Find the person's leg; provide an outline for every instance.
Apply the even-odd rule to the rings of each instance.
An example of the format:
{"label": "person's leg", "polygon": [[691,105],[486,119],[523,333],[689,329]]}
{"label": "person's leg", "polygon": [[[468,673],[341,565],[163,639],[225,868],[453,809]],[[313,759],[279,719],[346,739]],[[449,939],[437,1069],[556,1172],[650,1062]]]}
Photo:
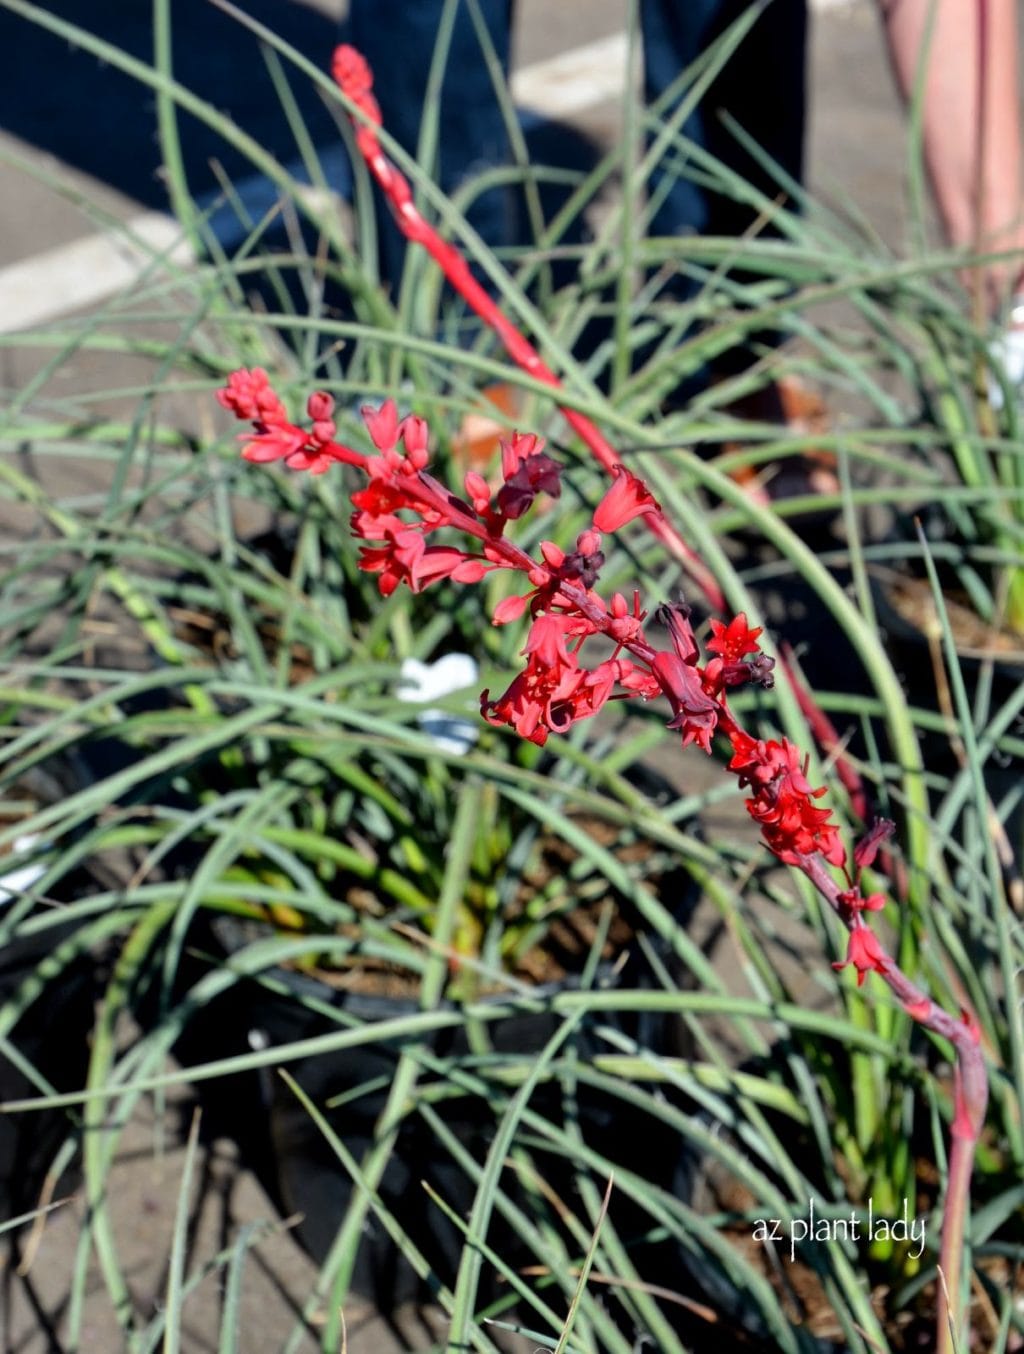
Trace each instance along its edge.
{"label": "person's leg", "polygon": [[[696,108],[683,123],[682,134],[774,200],[780,191],[777,179],[741,146],[722,118],[728,113],[787,175],[799,182],[802,176],[805,110],[806,0],[772,0],[723,66]],[[645,69],[645,97],[648,104],[655,102],[681,74],[746,11],[748,0],[641,0]],[[702,234],[740,234],[752,225],[758,212],[681,175],[668,166],[654,175],[651,190],[665,194],[651,224],[651,235]]]}
{"label": "person's leg", "polygon": [[[923,121],[925,158],[946,235],[953,246],[983,250],[1024,249],[1024,188],[1018,70],[1017,0],[988,0],[985,4],[954,0],[880,0],[893,65],[904,96],[910,98],[922,60],[928,63],[924,84]],[[1006,300],[1008,291],[1021,292],[1024,271],[1020,257],[988,266],[981,277],[986,307],[995,315]]]}
{"label": "person's leg", "polygon": [[[445,0],[351,0],[347,39],[365,55],[375,75],[374,91],[381,107],[385,129],[412,155],[416,152],[430,66]],[[436,167],[439,185],[449,194],[474,172],[508,162],[510,155],[507,133],[466,0],[458,1],[439,107],[439,163]],[[476,200],[469,214],[470,221],[492,248],[508,242],[510,227],[509,192],[500,189],[487,192]],[[479,0],[480,9],[506,75],[509,67],[512,0]],[[400,276],[405,244],[385,205],[380,201],[382,270],[392,283]]]}
{"label": "person's leg", "polygon": [[[742,146],[723,118],[727,113],[756,143],[787,178],[802,183],[805,106],[807,17],[805,0],[771,0],[724,64],[680,130],[684,137],[754,187],[771,203],[783,193],[778,177]],[[645,97],[649,104],[659,99],[685,70],[735,23],[748,8],[748,0],[641,0],[645,66]],[[756,226],[760,234],[773,234],[770,218],[761,223],[761,209],[710,188],[704,181],[712,171],[694,163],[694,177],[678,172],[671,152],[665,167],[652,177],[651,192],[662,195],[649,228],[653,236],[697,234],[738,237]],[[732,414],[757,421],[784,424],[803,435],[817,435],[827,427],[827,411],[818,397],[792,378],[770,381],[731,405]],[[837,486],[829,455],[811,448],[799,459],[738,477],[756,498],[784,497],[793,492],[834,492]],[[761,352],[780,343],[778,332],[762,330],[715,360],[714,369],[682,383],[671,402],[684,404],[700,384],[745,371]],[[669,284],[669,291],[678,301],[694,294],[697,284],[688,279]],[[750,270],[736,276],[749,281]],[[672,106],[661,115],[671,117]]]}

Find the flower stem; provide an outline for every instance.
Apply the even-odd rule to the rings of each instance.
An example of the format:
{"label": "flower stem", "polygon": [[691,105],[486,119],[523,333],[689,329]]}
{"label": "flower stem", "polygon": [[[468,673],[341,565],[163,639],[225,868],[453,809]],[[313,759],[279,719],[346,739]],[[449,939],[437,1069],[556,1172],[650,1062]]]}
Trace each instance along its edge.
{"label": "flower stem", "polygon": [[[478,282],[459,250],[441,237],[416,206],[407,180],[384,154],[375,133],[375,110],[359,92],[341,84],[342,92],[354,100],[358,127],[357,145],[369,169],[392,208],[397,225],[407,239],[422,246],[441,269],[447,281],[478,316],[496,333],[515,362],[530,376],[559,392],[565,387],[529,341],[505,315],[485,288]],[[715,610],[725,609],[725,597],[712,573],[661,511],[648,515],[648,528],[682,565]],[[619,456],[591,419],[578,411],[559,403],[559,410],[602,467],[610,472],[619,464]]]}

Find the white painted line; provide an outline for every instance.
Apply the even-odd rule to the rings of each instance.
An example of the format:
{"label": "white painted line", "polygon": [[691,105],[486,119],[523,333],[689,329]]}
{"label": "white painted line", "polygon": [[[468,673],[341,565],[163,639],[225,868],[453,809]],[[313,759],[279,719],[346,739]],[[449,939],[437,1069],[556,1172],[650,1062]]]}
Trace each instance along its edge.
{"label": "white painted line", "polygon": [[511,74],[511,90],[515,103],[552,119],[564,119],[604,102],[621,97],[625,85],[628,45],[626,33],[618,33],[535,63]]}
{"label": "white painted line", "polygon": [[136,282],[156,256],[163,255],[179,266],[193,263],[192,251],[183,239],[179,223],[166,214],[150,211],[126,222],[123,228],[86,237],[40,253],[0,271],[0,332],[7,333],[50,321],[69,311],[99,302]]}
{"label": "white painted line", "polygon": [[[189,265],[194,258],[176,220],[160,212],[147,212],[128,220],[120,231],[103,232],[39,254],[0,270],[0,333],[8,333],[51,321],[73,310],[97,304],[136,282],[159,254],[179,265]],[[510,83],[514,101],[535,116],[563,120],[621,96],[625,87],[628,46],[626,33],[616,33],[513,72]],[[256,220],[272,208],[277,198],[277,188],[259,175],[235,185]],[[210,222],[227,247],[242,240],[242,232],[232,209],[226,208]],[[849,8],[864,0],[811,0],[812,10]],[[337,148],[330,148],[322,154],[325,165],[337,159]]]}

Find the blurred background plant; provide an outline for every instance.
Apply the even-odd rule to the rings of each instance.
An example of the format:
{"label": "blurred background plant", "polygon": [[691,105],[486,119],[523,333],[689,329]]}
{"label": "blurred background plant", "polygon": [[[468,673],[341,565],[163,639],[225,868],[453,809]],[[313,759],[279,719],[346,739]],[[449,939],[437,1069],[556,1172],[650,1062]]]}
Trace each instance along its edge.
{"label": "blurred background plant", "polygon": [[[263,364],[296,412],[314,387],[336,396],[340,440],[361,438],[358,405],[388,397],[431,421],[437,474],[456,483],[500,427],[537,430],[569,468],[558,507],[522,521],[522,544],[573,540],[606,485],[538,383],[516,370],[413,250],[393,297],[378,286],[371,193],[356,163],[352,217],[336,200],[291,91],[310,81],[338,108],[327,74],[265,28],[256,31],[304,176],[173,79],[169,3],[155,0],[151,65],[24,0],[2,4],[140,81],[156,99],[168,188],[194,261],[157,249],[131,292],[83,316],[0,340],[33,369],[9,395],[0,476],[9,531],[2,590],[4,873],[30,869],[0,912],[0,940],[21,955],[2,993],[0,1049],[20,1079],[5,1096],[32,1097],[56,1125],[53,1179],[81,1150],[82,1243],[69,1272],[65,1348],[77,1348],[96,1267],[129,1348],[177,1347],[201,1269],[187,1267],[189,1155],[160,1314],[140,1308],[108,1187],[122,1131],[141,1102],[182,1081],[241,1136],[284,1205],[301,1197],[321,1271],[293,1333],[335,1350],[351,1284],[388,1285],[368,1217],[448,1317],[446,1347],[497,1348],[503,1322],[543,1349],[707,1348],[725,1338],[765,1349],[910,1349],[931,1320],[935,1252],[875,1241],[772,1250],[751,1240],[757,1218],[804,1219],[810,1198],[828,1216],[923,1216],[936,1242],[951,1091],[946,1055],[875,991],[831,970],[844,942],[813,897],[772,865],[716,770],[674,746],[656,709],[621,708],[540,751],[477,723],[475,686],[430,703],[476,731],[455,751],[421,727],[402,664],[470,653],[493,688],[514,664],[523,628],[488,623],[502,585],[384,599],[355,565],[343,471],[312,480],[243,466],[211,396],[233,367]],[[934,673],[880,629],[878,583],[936,568],[994,621],[1009,594],[997,571],[1019,563],[1017,408],[986,414],[972,392],[989,340],[967,321],[944,254],[895,259],[859,224],[784,185],[802,211],[759,200],[779,238],[654,240],[644,234],[643,188],[656,156],[749,198],[754,191],[697,155],[655,111],[650,153],[631,104],[624,141],[583,172],[537,165],[514,138],[532,242],[497,259],[476,243],[457,204],[439,197],[414,161],[384,143],[565,382],[564,401],[595,419],[716,574],[731,606],[795,646],[799,661],[743,718],[810,747],[797,673],[813,685],[831,804],[852,827],[869,806],[898,820],[900,847],[885,879],[902,964],[949,1004],[975,1008],[993,1064],[994,1098],[979,1164],[971,1235],[976,1327],[998,1351],[1018,1343],[1024,1044],[1017,990],[1023,944],[1008,892],[1020,841],[1021,754],[1020,682],[1002,687],[985,661],[967,689],[939,589],[931,587],[947,707],[933,697]],[[275,187],[275,205],[254,219],[227,179],[222,190],[244,233],[228,253],[189,190],[177,129],[185,110]],[[745,473],[825,447],[835,453],[840,485],[824,536],[806,541],[806,497],[764,507],[744,486]],[[735,398],[788,371],[814,383],[839,413],[832,431],[799,435],[734,417]],[[680,587],[679,569],[637,529],[607,562],[604,582],[655,605]],[[84,966],[99,1012],[59,1068],[47,1064],[37,1016]],[[668,410],[668,395],[721,351],[771,326],[793,340],[744,373]],[[676,269],[701,282],[685,305],[661,290]],[[238,1274],[249,1244],[239,1236],[210,1265]],[[221,1348],[238,1348],[237,1308],[224,1302]],[[927,549],[905,525],[917,512],[929,526]],[[290,1067],[288,1090],[262,1072]]]}

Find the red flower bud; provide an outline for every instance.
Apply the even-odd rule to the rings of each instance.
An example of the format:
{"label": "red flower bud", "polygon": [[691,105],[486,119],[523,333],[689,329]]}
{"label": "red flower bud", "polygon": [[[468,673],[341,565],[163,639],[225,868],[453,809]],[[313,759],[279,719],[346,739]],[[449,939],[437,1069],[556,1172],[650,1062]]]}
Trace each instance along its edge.
{"label": "red flower bud", "polygon": [[325,421],[331,418],[334,408],[334,400],[327,392],[313,392],[307,400],[307,411],[309,418],[315,421]]}

